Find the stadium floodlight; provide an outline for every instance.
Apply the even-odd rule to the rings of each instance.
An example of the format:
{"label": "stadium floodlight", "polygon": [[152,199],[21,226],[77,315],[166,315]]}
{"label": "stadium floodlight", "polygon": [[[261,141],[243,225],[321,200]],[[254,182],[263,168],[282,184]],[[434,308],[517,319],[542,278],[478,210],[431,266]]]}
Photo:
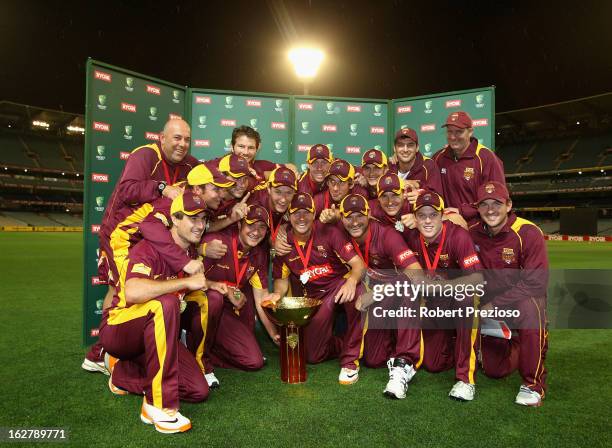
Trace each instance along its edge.
{"label": "stadium floodlight", "polygon": [[77,126],[73,126],[69,125],[68,127],[67,125],[67,131],[72,132],[76,132],[84,134],[85,129],[81,127]]}
{"label": "stadium floodlight", "polygon": [[581,175],[582,175],[582,171],[578,171],[578,174]]}
{"label": "stadium floodlight", "polygon": [[32,123],[33,126],[42,128],[47,129],[50,127],[50,124],[47,122],[39,120],[33,120]]}
{"label": "stadium floodlight", "polygon": [[296,74],[304,83],[304,94],[308,94],[308,83],[312,81],[316,76],[320,66],[324,58],[324,53],[318,49],[302,47],[304,48],[300,48],[292,49],[289,53],[289,57],[294,67]]}

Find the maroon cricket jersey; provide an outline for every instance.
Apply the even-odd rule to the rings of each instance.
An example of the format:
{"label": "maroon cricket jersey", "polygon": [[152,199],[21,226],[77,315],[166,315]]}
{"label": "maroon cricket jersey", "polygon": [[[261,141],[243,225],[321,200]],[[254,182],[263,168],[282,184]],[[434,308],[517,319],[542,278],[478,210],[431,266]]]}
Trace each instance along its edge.
{"label": "maroon cricket jersey", "polygon": [[[437,267],[435,273],[446,277],[447,271],[453,271],[450,277],[458,277],[460,273],[467,274],[478,270],[482,267],[473,242],[468,232],[460,226],[448,221],[442,221],[443,229],[446,228],[443,245],[441,250]],[[428,264],[423,253],[420,235],[421,235],[417,228],[404,232],[403,236],[407,243],[409,248],[413,251],[423,269],[427,269]],[[424,243],[430,264],[433,265],[443,234],[442,230],[433,242],[428,243]]]}
{"label": "maroon cricket jersey", "polygon": [[304,287],[306,294],[310,297],[319,298],[324,296],[328,292],[333,290],[343,281],[343,277],[350,272],[350,268],[346,263],[352,259],[357,254],[349,238],[334,225],[325,225],[318,221],[314,221],[310,240],[300,246],[304,257],[307,257],[308,247],[311,246],[310,257],[305,267],[296,248],[292,228],[287,231],[287,243],[292,246],[291,252],[282,256],[277,255],[273,262],[273,279],[288,278],[292,273],[299,278],[305,271],[309,277]]}
{"label": "maroon cricket jersey", "polygon": [[[113,298],[111,308],[123,308],[131,306],[126,302],[125,295],[125,285],[130,278],[143,278],[153,280],[169,280],[178,278],[181,272],[173,269],[167,261],[164,253],[150,241],[144,240],[140,240],[130,251],[127,260],[127,267],[119,282],[115,296]],[[186,256],[190,258],[195,258],[195,247],[191,246],[188,250],[183,250]],[[177,297],[180,298],[184,291],[177,291]]]}
{"label": "maroon cricket jersey", "polygon": [[477,191],[479,186],[490,181],[497,181],[506,185],[502,161],[489,149],[478,143],[478,139],[472,138],[470,144],[462,156],[456,159],[453,151],[448,145],[434,154],[433,158],[440,170],[444,194],[445,206],[458,208],[465,219],[469,221],[477,218],[477,211],[474,205],[477,199]]}
{"label": "maroon cricket jersey", "polygon": [[163,152],[157,143],[153,143],[136,148],[131,152],[120,177],[110,198],[102,222],[102,227],[106,226],[109,230],[115,228],[118,222],[116,215],[123,207],[133,210],[142,204],[152,202],[160,197],[158,186],[163,181],[170,185],[186,180],[188,172],[200,163],[197,159],[187,154],[182,162],[175,164],[167,160]]}
{"label": "maroon cricket jersey", "polygon": [[280,213],[275,211],[272,204],[269,191],[265,185],[267,184],[262,184],[253,190],[247,202],[250,205],[259,205],[265,208],[270,214],[271,221],[270,224],[271,227],[270,232],[273,239],[275,239],[280,225],[287,222],[286,216],[286,212]]}
{"label": "maroon cricket jersey", "polygon": [[474,242],[482,264],[486,270],[487,288],[487,295],[495,305],[509,305],[517,301],[536,297],[540,298],[546,297],[548,278],[548,261],[545,241],[541,230],[534,224],[511,213],[507,222],[497,235],[491,235],[485,223],[478,221],[470,227],[469,231]]}
{"label": "maroon cricket jersey", "polygon": [[[418,262],[414,254],[402,237],[394,228],[385,225],[375,220],[370,219],[366,236],[366,240],[362,243],[357,245],[359,254],[365,263],[370,277],[378,280],[382,280],[395,278],[395,274],[403,270],[412,264]],[[352,237],[346,233],[347,239]],[[357,242],[352,239],[353,245]]]}
{"label": "maroon cricket jersey", "polygon": [[[208,233],[204,235],[203,242],[209,242],[216,239],[222,241],[227,247],[227,252],[222,258],[215,260],[205,257],[203,258],[206,278],[215,281],[227,283],[233,286],[240,288],[244,287],[248,282],[254,287],[260,289],[268,289],[268,276],[267,251],[262,248],[262,244],[245,252],[244,248],[238,235],[239,230],[237,226],[231,226],[218,232]],[[233,250],[233,240],[236,244],[238,259],[235,258]],[[238,263],[238,273],[236,270],[236,260]],[[238,276],[240,278],[237,285]]]}
{"label": "maroon cricket jersey", "polygon": [[326,182],[324,181],[320,184],[315,183],[310,176],[307,169],[300,177],[298,181],[298,192],[302,192],[309,193],[313,198],[317,193],[325,191],[327,188]]}
{"label": "maroon cricket jersey", "polygon": [[395,228],[397,221],[401,222],[401,218],[403,215],[412,213],[412,209],[411,205],[408,201],[404,199],[401,207],[399,211],[396,216],[391,216],[387,215],[380,204],[379,199],[374,199],[369,201],[370,211],[370,216],[375,218],[383,224]]}
{"label": "maroon cricket jersey", "polygon": [[[415,180],[419,181],[419,188],[420,188],[435,192],[444,198],[444,194],[440,172],[439,168],[434,160],[423,156],[420,152],[416,152],[414,163],[404,180]],[[399,163],[395,164],[389,164],[389,171],[399,175]]]}
{"label": "maroon cricket jersey", "polygon": [[266,180],[265,176],[265,172],[270,172],[277,168],[280,165],[267,160],[262,160],[256,159],[258,160],[254,160],[250,163],[250,167],[254,169],[258,177],[258,181],[264,181]]}

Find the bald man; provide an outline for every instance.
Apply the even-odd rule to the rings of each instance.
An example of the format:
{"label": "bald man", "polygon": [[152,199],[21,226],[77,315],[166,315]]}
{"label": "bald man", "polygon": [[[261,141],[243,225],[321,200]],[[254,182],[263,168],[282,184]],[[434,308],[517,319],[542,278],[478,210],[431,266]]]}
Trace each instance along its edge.
{"label": "bald man", "polygon": [[[101,280],[110,286],[104,301],[104,308],[110,304],[118,279],[115,272],[114,276],[107,258],[111,256],[110,235],[119,223],[118,217],[130,215],[130,211],[134,211],[143,204],[150,203],[163,196],[172,200],[181,193],[182,189],[173,184],[186,180],[188,172],[200,162],[190,155],[191,129],[184,119],[171,119],[165,123],[159,142],[155,142],[135,148],[131,153],[109,199],[102,222],[99,235],[100,251],[98,267],[98,274]],[[82,368],[88,371],[107,373],[103,361],[102,347],[97,343],[90,350],[82,364]]]}

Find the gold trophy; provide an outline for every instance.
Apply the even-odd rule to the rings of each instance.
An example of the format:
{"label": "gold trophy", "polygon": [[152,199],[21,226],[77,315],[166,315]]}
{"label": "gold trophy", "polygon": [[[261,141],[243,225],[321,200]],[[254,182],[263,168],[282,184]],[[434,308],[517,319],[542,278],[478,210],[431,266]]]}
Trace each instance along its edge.
{"label": "gold trophy", "polygon": [[280,327],[281,381],[293,384],[305,382],[307,378],[305,350],[303,328],[317,311],[322,302],[321,300],[304,297],[284,297],[277,302],[263,301],[262,307],[267,316]]}

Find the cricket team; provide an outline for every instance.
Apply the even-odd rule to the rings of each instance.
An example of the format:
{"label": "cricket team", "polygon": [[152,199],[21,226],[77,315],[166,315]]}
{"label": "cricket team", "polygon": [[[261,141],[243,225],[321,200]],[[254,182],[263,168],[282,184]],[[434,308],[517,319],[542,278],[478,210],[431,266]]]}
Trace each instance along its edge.
{"label": "cricket team", "polygon": [[[263,311],[263,306],[286,295],[317,297],[323,302],[305,329],[306,357],[309,364],[339,358],[339,384],[350,385],[358,381],[361,363],[372,368],[388,366],[389,379],[383,393],[392,399],[405,399],[409,383],[419,369],[438,372],[454,368],[456,381],[448,396],[461,402],[474,400],[476,371],[497,379],[518,370],[523,381],[514,402],[527,406],[541,406],[546,390],[545,356],[547,348],[546,311],[547,255],[542,232],[535,224],[514,215],[500,159],[474,137],[471,116],[462,111],[451,113],[444,124],[448,144],[429,159],[420,153],[417,131],[406,128],[396,132],[392,157],[372,148],[363,154],[361,167],[335,157],[326,145],[316,144],[307,152],[307,170],[299,176],[295,166],[256,159],[262,141],[258,132],[244,125],[233,130],[229,155],[201,162],[190,156],[190,127],[181,118],[167,121],[158,142],[133,149],[109,202],[100,229],[99,275],[109,286],[104,302],[98,342],[92,346],[81,367],[108,374],[109,389],[115,395],[144,394],[139,418],[163,434],[189,431],[192,422],[179,412],[179,401],[201,402],[220,384],[214,367],[256,371],[266,363],[255,334],[257,322],[277,346],[280,342],[279,330]],[[475,314],[441,318],[411,314],[392,325],[374,318],[372,288],[399,281],[434,286],[487,284],[486,294],[458,299],[452,296],[389,297],[379,304],[384,308],[518,310],[520,317],[507,322],[494,321],[491,329]]]}

